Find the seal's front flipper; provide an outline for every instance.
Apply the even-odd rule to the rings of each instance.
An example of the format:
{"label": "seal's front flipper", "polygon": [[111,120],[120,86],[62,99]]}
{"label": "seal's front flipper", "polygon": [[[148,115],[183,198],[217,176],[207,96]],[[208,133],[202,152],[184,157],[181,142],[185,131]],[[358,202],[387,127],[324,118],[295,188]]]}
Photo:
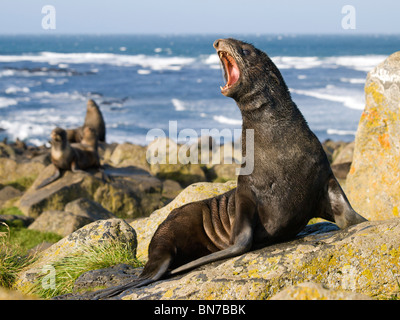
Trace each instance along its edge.
{"label": "seal's front flipper", "polygon": [[327,208],[326,213],[341,229],[348,227],[352,225],[367,221],[367,220],[356,212],[351,206],[345,194],[336,179],[337,178],[332,177],[329,181],[328,190],[328,195],[330,203],[330,208]]}
{"label": "seal's front flipper", "polygon": [[42,182],[39,186],[36,187],[36,190],[40,189],[46,186],[60,178],[61,174],[61,170],[58,168],[56,168],[56,170],[54,174],[48,178],[43,181]]}

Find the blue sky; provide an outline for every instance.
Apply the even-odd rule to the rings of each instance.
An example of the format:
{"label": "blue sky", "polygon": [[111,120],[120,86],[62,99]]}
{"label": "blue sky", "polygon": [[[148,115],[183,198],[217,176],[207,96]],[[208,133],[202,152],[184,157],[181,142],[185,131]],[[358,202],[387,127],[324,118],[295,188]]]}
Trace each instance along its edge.
{"label": "blue sky", "polygon": [[[185,34],[196,33],[260,33],[325,33],[348,34],[379,33],[400,33],[400,1],[390,0],[373,1],[369,0],[306,0],[300,1],[290,0],[229,0],[126,0],[101,1],[87,0],[0,0],[0,34],[52,33],[57,34],[70,33],[97,34],[134,33],[138,34],[181,33]],[[44,5],[52,5],[56,10],[56,30],[45,30],[41,27],[44,15],[41,11]],[[341,11],[344,5],[351,5],[355,8],[356,30],[346,30],[342,28],[342,20],[345,16]]]}

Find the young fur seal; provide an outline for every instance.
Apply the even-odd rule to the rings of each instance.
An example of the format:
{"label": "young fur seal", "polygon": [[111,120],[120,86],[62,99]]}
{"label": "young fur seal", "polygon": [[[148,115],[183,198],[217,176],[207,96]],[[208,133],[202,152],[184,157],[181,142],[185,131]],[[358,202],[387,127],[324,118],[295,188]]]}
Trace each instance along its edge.
{"label": "young fur seal", "polygon": [[138,281],[100,291],[94,298],[104,298],[119,294],[125,290],[146,285],[168,275],[173,275],[215,261],[240,255],[250,250],[293,238],[303,229],[311,218],[320,217],[335,222],[341,229],[367,220],[353,210],[332,172],[326,155],[319,141],[309,128],[304,118],[291,98],[289,91],[278,69],[266,54],[249,44],[234,39],[216,40],[214,44],[223,65],[227,83],[221,89],[222,94],[235,100],[241,112],[243,120],[242,135],[242,154],[246,147],[246,130],[254,129],[254,170],[250,175],[238,175],[237,188],[217,197],[191,203],[173,210],[156,231],[149,245],[149,259]]}
{"label": "young fur seal", "polygon": [[83,135],[83,127],[89,127],[93,128],[96,132],[98,137],[98,141],[105,142],[105,138],[106,132],[105,123],[101,112],[99,107],[94,100],[90,99],[87,103],[87,110],[83,126],[78,128],[72,129],[67,129],[67,137],[68,141],[72,143],[76,142],[77,143],[81,142]]}
{"label": "young fur seal", "polygon": [[57,180],[61,175],[61,171],[68,170],[75,172],[81,172],[85,169],[92,168],[100,168],[99,156],[97,150],[97,136],[94,129],[87,127],[83,128],[83,139],[81,144],[76,143],[70,144],[67,139],[67,134],[65,130],[57,127],[51,132],[51,160],[57,171],[50,177],[44,180],[36,189],[39,189]]}

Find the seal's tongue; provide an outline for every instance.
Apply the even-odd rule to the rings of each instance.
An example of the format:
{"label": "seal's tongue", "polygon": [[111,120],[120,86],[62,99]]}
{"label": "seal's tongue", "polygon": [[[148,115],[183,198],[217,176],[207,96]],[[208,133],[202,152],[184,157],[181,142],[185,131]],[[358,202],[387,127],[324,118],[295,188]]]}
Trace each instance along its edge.
{"label": "seal's tongue", "polygon": [[233,57],[228,54],[228,53],[224,52],[220,52],[220,58],[224,66],[227,81],[226,85],[222,88],[220,89],[224,90],[229,88],[237,82],[239,78],[240,74],[239,69]]}

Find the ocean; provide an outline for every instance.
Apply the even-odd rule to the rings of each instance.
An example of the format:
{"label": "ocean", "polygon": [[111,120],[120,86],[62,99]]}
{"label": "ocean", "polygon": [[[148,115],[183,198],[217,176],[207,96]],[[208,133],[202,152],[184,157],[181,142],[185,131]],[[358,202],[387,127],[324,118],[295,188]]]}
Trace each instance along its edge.
{"label": "ocean", "polygon": [[[71,128],[82,126],[85,115],[87,99],[94,99],[99,105],[105,119],[107,132],[107,142],[129,142],[144,145],[150,142],[145,138],[151,129],[163,129],[167,136],[170,121],[176,121],[178,131],[189,128],[195,130],[200,137],[201,129],[241,129],[241,115],[234,101],[221,95],[219,87],[224,85],[222,69],[212,44],[218,36],[212,35],[27,35],[7,36],[0,36],[0,139],[7,137],[10,142],[18,138],[32,145],[42,145],[48,141],[51,130],[55,127]],[[400,35],[366,35],[360,36],[312,35],[229,35],[253,44],[267,53],[280,69],[295,101],[314,132],[321,141],[328,139],[349,141],[354,140],[359,120],[364,107],[364,86],[367,72],[400,48]]]}

